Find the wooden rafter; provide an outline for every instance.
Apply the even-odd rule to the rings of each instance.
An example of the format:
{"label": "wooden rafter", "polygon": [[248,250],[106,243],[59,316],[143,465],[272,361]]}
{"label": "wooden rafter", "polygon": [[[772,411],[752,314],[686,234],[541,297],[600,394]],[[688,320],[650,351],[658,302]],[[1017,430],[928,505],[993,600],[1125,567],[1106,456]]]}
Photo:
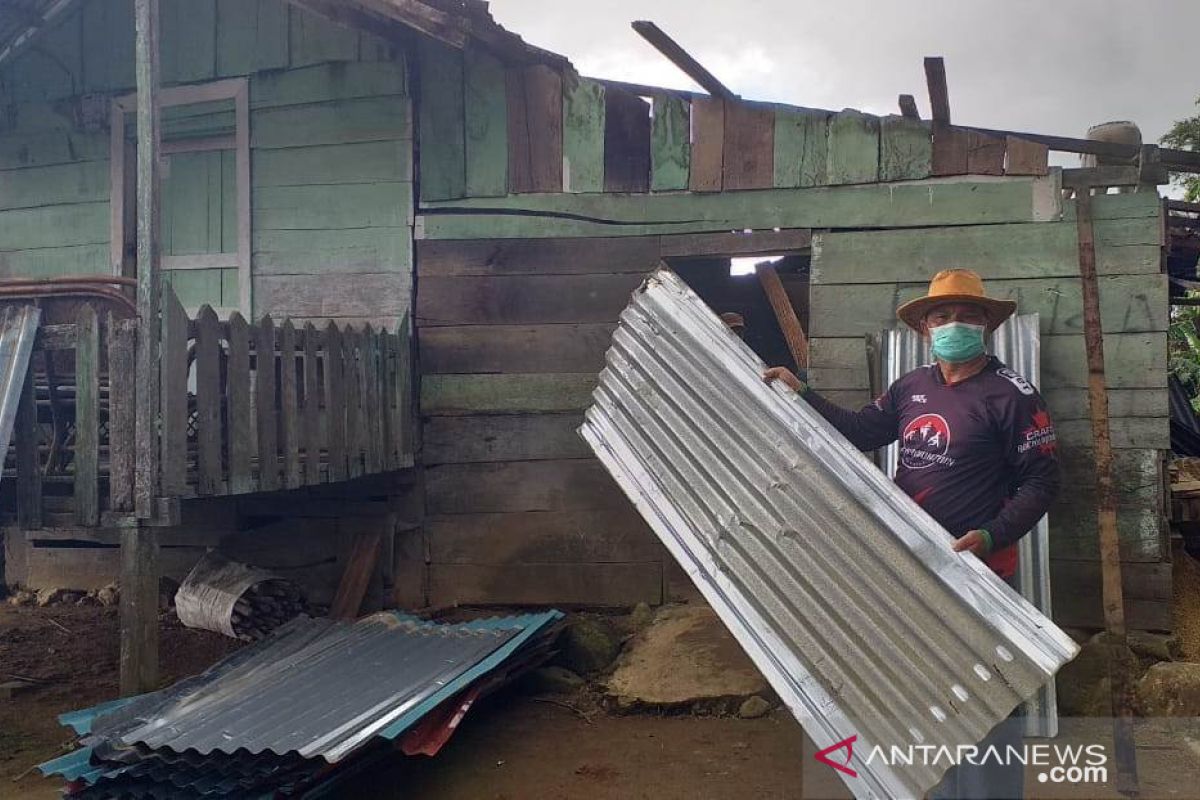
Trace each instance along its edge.
{"label": "wooden rafter", "polygon": [[644,20],[632,22],[633,29],[693,80],[714,96],[729,100],[740,99],[732,92],[675,41],[653,22]]}

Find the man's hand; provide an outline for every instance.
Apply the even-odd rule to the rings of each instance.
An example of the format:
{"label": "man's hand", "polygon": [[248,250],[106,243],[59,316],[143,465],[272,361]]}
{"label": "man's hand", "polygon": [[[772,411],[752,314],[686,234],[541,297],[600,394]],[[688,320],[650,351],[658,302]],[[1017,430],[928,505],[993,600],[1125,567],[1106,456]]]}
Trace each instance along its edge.
{"label": "man's hand", "polygon": [[985,531],[976,529],[968,532],[953,542],[952,549],[956,552],[968,551],[981,558],[985,557],[989,554],[991,547],[990,535]]}
{"label": "man's hand", "polygon": [[802,381],[786,367],[771,367],[764,372],[762,377],[765,382],[770,383],[775,380],[779,380],[794,391],[803,395],[807,388],[806,384]]}

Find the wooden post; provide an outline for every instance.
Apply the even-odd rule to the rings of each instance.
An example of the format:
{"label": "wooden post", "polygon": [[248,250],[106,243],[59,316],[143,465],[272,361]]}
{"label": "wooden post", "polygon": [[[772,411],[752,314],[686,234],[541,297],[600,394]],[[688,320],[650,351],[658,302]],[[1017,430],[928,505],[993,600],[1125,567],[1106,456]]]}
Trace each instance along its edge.
{"label": "wooden post", "polygon": [[1076,192],[1077,229],[1083,304],[1084,337],[1088,366],[1088,390],[1096,476],[1103,607],[1108,644],[1114,726],[1114,743],[1118,791],[1129,796],[1137,794],[1138,779],[1133,723],[1133,681],[1127,654],[1126,629],[1113,471],[1113,455],[1111,441],[1093,226],[1090,206],[1091,188],[1083,185]]}
{"label": "wooden post", "polygon": [[137,391],[135,507],[139,525],[121,531],[120,690],[124,696],[158,688],[158,545],[154,529],[147,526],[158,507],[160,454],[157,431],[160,400],[159,323],[160,280],[159,267],[159,91],[158,0],[135,0],[135,72],[137,88],[137,262],[137,300],[139,331],[136,364]]}
{"label": "wooden post", "polygon": [[42,528],[42,467],[39,452],[39,429],[37,423],[37,414],[34,364],[31,356],[29,367],[24,378],[24,383],[15,421],[13,436],[16,450],[17,482],[17,503],[18,523],[21,529]]}
{"label": "wooden post", "polygon": [[92,305],[84,304],[79,309],[76,319],[75,377],[76,391],[74,467],[74,496],[76,521],[80,526],[91,527],[99,525],[99,397],[100,335],[98,315]]}
{"label": "wooden post", "polygon": [[136,354],[136,320],[119,319],[111,313],[107,316],[109,409],[108,428],[110,472],[109,508],[116,512],[128,512],[133,510],[134,485],[136,465],[135,440],[136,408],[136,384],[128,378],[135,372]]}
{"label": "wooden post", "polygon": [[807,369],[809,361],[809,349],[806,336],[774,266],[772,263],[761,263],[756,266],[757,275],[775,314],[792,356],[798,369]]}

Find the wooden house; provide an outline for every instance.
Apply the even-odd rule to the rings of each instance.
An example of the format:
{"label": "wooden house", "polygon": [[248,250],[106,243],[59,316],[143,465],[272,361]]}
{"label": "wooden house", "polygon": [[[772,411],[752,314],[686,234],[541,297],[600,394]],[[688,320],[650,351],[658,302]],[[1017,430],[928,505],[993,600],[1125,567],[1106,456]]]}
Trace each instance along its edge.
{"label": "wooden house", "polygon": [[[162,464],[174,470],[155,497],[178,500],[179,517],[156,529],[164,571],[178,571],[216,542],[257,563],[318,569],[329,587],[351,546],[344,532],[381,534],[385,591],[399,605],[536,604],[615,606],[662,602],[673,578],[660,545],[576,434],[619,313],[645,274],[666,259],[719,310],[750,310],[750,342],[773,361],[790,355],[759,281],[730,276],[730,258],[785,255],[772,271],[808,334],[810,383],[846,405],[872,396],[865,336],[895,324],[894,310],[945,266],[976,268],[995,292],[1041,314],[1042,387],[1059,427],[1067,490],[1050,516],[1056,613],[1064,623],[1094,625],[1100,620],[1098,547],[1073,185],[1109,185],[1092,198],[1128,603],[1135,627],[1170,628],[1170,573],[1162,468],[1169,443],[1166,377],[1168,301],[1161,167],[1195,168],[1187,153],[952,126],[944,106],[935,120],[816,110],[582,78],[563,57],[531,47],[496,24],[477,0],[159,0],[161,275],[179,304],[164,303],[162,387]],[[134,0],[11,0],[0,5],[0,277],[139,276]],[[50,494],[36,514],[8,505],[20,480],[4,480],[8,580],[44,585],[115,577],[122,526],[137,516],[132,499],[110,497],[109,421],[98,442],[95,515]],[[1126,162],[1081,173],[1047,168],[1050,149],[1092,153]],[[106,358],[88,420],[105,421],[123,382]],[[276,369],[259,370],[259,354],[270,352]],[[63,337],[74,349],[90,331]]]}

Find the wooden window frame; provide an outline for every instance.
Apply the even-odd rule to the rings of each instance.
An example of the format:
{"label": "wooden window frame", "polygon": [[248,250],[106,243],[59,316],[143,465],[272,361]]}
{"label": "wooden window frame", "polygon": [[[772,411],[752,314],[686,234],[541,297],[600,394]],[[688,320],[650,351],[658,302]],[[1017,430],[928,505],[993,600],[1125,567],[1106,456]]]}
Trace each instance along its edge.
{"label": "wooden window frame", "polygon": [[[201,84],[160,89],[160,108],[232,99],[235,112],[235,131],[233,135],[214,136],[161,144],[162,155],[232,149],[236,154],[236,192],[238,237],[236,254],[220,253],[180,256],[162,256],[162,270],[233,268],[238,270],[239,303],[237,309],[249,319],[252,313],[251,276],[251,234],[249,92],[247,78],[234,78]],[[125,233],[124,229],[126,168],[125,115],[136,110],[136,92],[113,99],[110,115],[110,257],[113,273],[121,276],[124,257]]]}

